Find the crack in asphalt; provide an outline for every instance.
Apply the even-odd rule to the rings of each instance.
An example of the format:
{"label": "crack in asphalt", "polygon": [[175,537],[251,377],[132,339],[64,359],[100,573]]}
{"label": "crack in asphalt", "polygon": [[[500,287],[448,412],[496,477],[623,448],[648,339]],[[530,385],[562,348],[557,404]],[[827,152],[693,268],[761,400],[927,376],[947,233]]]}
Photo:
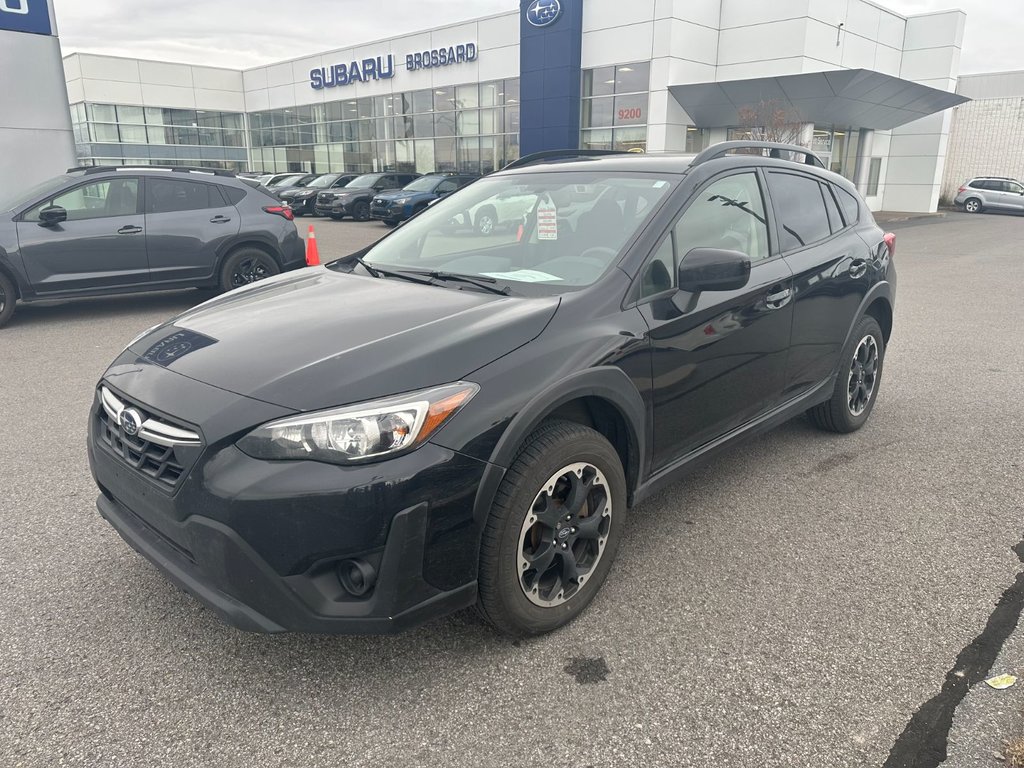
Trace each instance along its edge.
{"label": "crack in asphalt", "polygon": [[[1016,627],[1024,608],[1024,571],[1020,571],[1015,580],[1002,594],[983,631],[960,652],[953,667],[947,674],[940,692],[921,706],[913,715],[903,732],[896,741],[883,768],[935,768],[947,759],[948,738],[956,709],[973,686],[986,678],[1007,639]],[[1024,539],[1011,549],[1024,564]]]}

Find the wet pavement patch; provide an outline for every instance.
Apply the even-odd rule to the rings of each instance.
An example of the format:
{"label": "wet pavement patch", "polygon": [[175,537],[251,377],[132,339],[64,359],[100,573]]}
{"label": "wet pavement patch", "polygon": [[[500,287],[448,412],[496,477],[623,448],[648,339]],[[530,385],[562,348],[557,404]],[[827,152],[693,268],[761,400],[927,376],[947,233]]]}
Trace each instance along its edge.
{"label": "wet pavement patch", "polygon": [[606,681],[606,678],[610,671],[603,657],[593,658],[581,657],[571,659],[564,669],[566,673],[574,676],[578,684],[593,684]]}
{"label": "wet pavement patch", "polygon": [[[1024,571],[1020,571],[1012,585],[1004,591],[982,632],[960,652],[953,667],[947,674],[941,691],[917,710],[892,748],[883,768],[935,768],[947,759],[948,738],[955,711],[972,686],[984,680],[998,657],[1004,643],[1017,626],[1024,606]],[[1024,564],[1024,539],[1012,548],[1020,561]]]}

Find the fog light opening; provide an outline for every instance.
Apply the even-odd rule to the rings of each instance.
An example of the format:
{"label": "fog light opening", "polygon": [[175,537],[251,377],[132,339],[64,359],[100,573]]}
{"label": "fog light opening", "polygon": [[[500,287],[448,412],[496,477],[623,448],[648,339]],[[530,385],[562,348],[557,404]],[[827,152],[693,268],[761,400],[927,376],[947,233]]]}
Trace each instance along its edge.
{"label": "fog light opening", "polygon": [[348,559],[340,562],[337,570],[339,580],[343,588],[351,595],[355,597],[362,597],[368,594],[374,587],[377,575],[373,566],[361,559]]}

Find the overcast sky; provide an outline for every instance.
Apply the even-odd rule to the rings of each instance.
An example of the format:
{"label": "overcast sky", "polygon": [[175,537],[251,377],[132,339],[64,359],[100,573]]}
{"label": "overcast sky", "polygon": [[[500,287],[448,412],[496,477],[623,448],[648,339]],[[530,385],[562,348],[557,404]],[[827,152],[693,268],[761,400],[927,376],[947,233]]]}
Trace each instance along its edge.
{"label": "overcast sky", "polygon": [[[372,3],[359,0],[209,0],[54,0],[64,52],[86,51],[145,58],[244,68],[385,38],[516,8],[519,0],[381,0]],[[904,15],[957,7],[967,11],[968,21],[961,67],[962,73],[1024,69],[1024,54],[1020,42],[1024,37],[1024,14],[1017,13],[1016,0],[882,0],[882,4]]]}

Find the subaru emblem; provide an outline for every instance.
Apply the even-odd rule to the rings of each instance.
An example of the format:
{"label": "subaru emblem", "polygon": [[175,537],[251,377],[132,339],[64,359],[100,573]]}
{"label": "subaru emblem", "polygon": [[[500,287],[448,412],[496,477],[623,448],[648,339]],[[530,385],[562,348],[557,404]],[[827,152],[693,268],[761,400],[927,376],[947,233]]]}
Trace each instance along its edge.
{"label": "subaru emblem", "polygon": [[562,10],[560,0],[534,0],[530,4],[526,12],[527,21],[532,25],[536,27],[545,27],[550,25],[557,21],[561,14]]}
{"label": "subaru emblem", "polygon": [[140,431],[142,424],[142,416],[136,409],[124,409],[120,415],[120,425],[126,435],[130,437],[136,436]]}

